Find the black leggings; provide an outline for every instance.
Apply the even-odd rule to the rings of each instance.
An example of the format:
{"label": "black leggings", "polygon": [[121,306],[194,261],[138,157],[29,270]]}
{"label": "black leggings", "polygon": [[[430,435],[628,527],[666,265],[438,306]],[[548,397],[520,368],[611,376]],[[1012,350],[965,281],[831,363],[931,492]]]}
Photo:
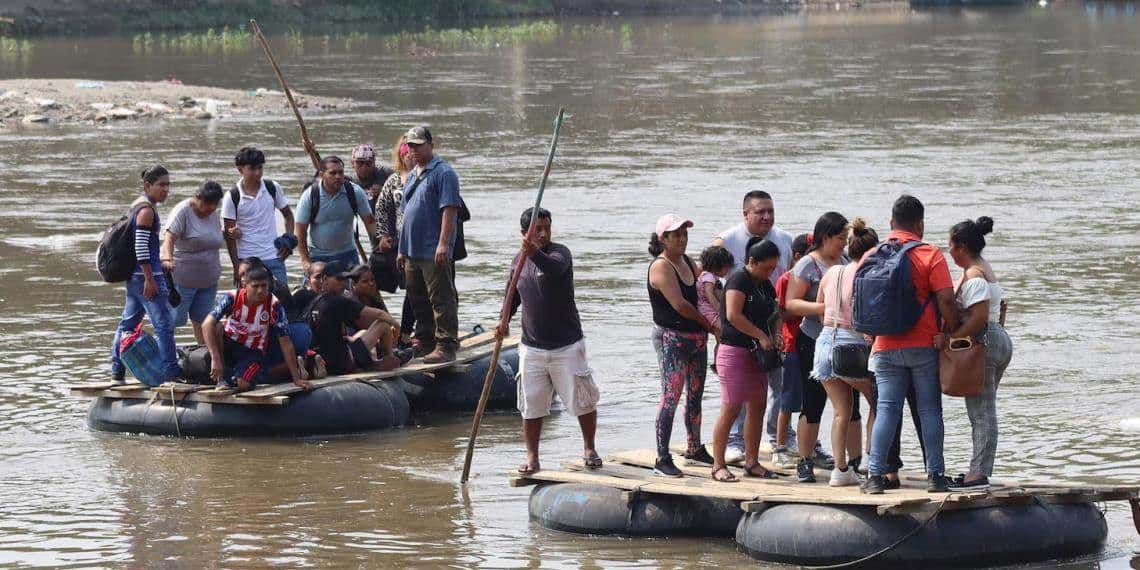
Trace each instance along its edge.
{"label": "black leggings", "polygon": [[[827,395],[822,383],[810,377],[814,366],[815,348],[816,340],[801,332],[797,335],[795,347],[800,359],[800,372],[803,394],[801,417],[805,418],[808,424],[819,424],[821,420],[823,411],[828,399]],[[860,404],[861,394],[852,387],[853,399],[851,421],[861,420]]]}

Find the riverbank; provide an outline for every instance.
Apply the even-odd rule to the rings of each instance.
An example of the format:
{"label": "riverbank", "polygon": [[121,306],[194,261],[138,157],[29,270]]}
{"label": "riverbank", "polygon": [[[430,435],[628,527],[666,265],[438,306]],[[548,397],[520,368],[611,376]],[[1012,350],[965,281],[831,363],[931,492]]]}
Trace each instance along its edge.
{"label": "riverbank", "polygon": [[[73,79],[18,79],[0,81],[0,126],[7,128],[17,124],[105,123],[109,122],[154,119],[188,119],[205,120],[233,116],[285,113],[290,112],[283,92],[265,88],[246,91],[189,85],[173,82],[96,81]],[[347,100],[295,94],[299,107],[315,109],[334,109],[351,103]]]}
{"label": "riverbank", "polygon": [[349,22],[351,27],[419,28],[443,25],[460,25],[483,19],[565,15],[608,15],[685,14],[780,10],[805,3],[800,0],[422,0],[413,3],[354,0],[135,0],[128,2],[109,0],[15,0],[0,3],[0,35],[72,34],[164,30],[199,30],[228,27],[241,28],[251,17],[268,26],[303,31],[307,28],[342,28]]}

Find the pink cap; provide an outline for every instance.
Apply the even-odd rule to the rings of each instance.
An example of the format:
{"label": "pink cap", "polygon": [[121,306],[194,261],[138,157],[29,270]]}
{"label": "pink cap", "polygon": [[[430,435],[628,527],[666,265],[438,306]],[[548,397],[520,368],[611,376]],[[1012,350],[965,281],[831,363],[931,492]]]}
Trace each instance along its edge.
{"label": "pink cap", "polygon": [[692,227],[694,224],[692,220],[670,213],[659,217],[656,223],[656,233],[659,238],[664,238],[664,233],[674,231],[682,227]]}

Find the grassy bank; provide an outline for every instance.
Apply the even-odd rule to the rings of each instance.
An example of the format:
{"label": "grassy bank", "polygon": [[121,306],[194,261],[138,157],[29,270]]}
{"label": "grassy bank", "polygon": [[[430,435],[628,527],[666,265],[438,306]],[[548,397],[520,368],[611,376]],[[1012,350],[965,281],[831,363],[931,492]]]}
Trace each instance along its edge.
{"label": "grassy bank", "polygon": [[590,14],[628,14],[700,12],[747,9],[752,6],[785,5],[784,0],[761,1],[745,0],[283,0],[75,0],[66,1],[18,0],[0,3],[0,34],[12,36],[57,33],[141,32],[150,31],[199,31],[209,29],[240,29],[251,17],[268,26],[305,30],[309,26],[325,29],[331,26],[372,27],[392,29],[408,27],[419,29],[425,26],[459,25],[485,19],[534,16]]}

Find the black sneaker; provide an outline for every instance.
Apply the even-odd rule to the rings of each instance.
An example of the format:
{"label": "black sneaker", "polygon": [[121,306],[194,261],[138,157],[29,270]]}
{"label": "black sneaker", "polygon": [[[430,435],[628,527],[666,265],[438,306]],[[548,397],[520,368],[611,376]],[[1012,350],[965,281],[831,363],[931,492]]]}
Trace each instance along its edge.
{"label": "black sneaker", "polygon": [[125,384],[125,375],[126,373],[124,369],[112,373],[112,382],[118,385]]}
{"label": "black sneaker", "polygon": [[682,472],[676,467],[671,456],[667,456],[662,458],[658,458],[655,463],[654,474],[667,477],[678,478],[683,476]]}
{"label": "black sneaker", "polygon": [[961,476],[949,482],[948,487],[950,491],[958,492],[969,491],[986,491],[991,487],[987,477],[983,477],[977,480],[968,482],[965,481],[965,476]]}
{"label": "black sneaker", "polygon": [[694,451],[688,451],[684,454],[684,458],[689,462],[696,462],[708,464],[710,465],[714,463],[714,458],[707,452],[706,447],[702,446]]}
{"label": "black sneaker", "polygon": [[804,458],[797,465],[796,472],[797,470],[797,481],[801,483],[815,483],[816,479],[814,473],[814,464],[810,458]]}
{"label": "black sneaker", "polygon": [[861,493],[866,494],[883,494],[888,488],[889,480],[880,475],[871,475],[861,484],[860,489]]}
{"label": "black sneaker", "polygon": [[936,493],[948,492],[950,480],[940,473],[932,473],[928,475],[928,483],[927,492]]}
{"label": "black sneaker", "polygon": [[884,483],[884,489],[889,490],[893,490],[901,488],[901,479],[898,478],[894,479],[883,477]]}

